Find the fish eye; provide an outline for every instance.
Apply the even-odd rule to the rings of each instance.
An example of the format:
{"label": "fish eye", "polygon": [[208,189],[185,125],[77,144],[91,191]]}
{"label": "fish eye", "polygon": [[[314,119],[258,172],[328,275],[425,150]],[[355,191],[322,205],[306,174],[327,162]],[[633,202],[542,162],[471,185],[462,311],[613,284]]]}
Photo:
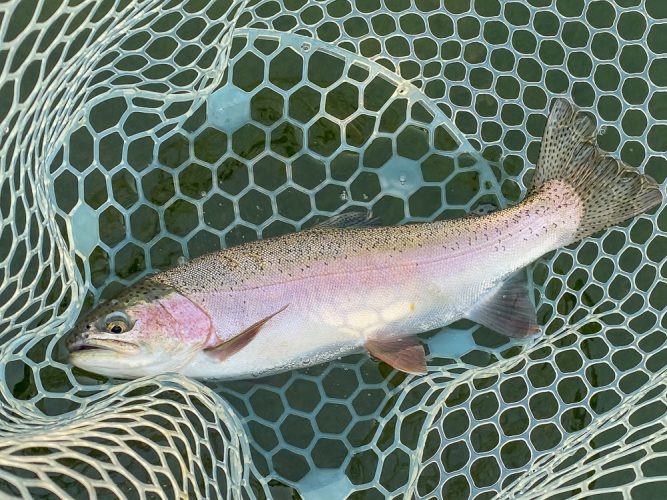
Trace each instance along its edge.
{"label": "fish eye", "polygon": [[104,323],[105,330],[110,333],[119,334],[123,333],[131,329],[129,318],[123,313],[111,313],[105,318]]}
{"label": "fish eye", "polygon": [[120,334],[125,332],[129,329],[129,325],[125,321],[121,320],[114,320],[106,323],[106,328],[107,332],[116,334]]}

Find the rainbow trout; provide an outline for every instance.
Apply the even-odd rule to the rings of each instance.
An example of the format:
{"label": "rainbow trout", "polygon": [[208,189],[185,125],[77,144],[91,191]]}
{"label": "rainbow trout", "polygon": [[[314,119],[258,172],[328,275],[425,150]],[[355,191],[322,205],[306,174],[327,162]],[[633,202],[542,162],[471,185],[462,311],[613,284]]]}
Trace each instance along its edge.
{"label": "rainbow trout", "polygon": [[346,214],[318,227],[298,233],[241,245],[197,258],[177,268],[151,275],[90,313],[78,324],[67,343],[74,366],[113,377],[129,378],[175,371],[196,378],[236,379],[254,377],[321,363],[364,349],[398,370],[418,374],[426,372],[425,352],[415,335],[466,317],[510,337],[528,338],[540,333],[524,274],[516,272],[545,254],[643,212],[660,203],[663,198],[655,181],[605,154],[595,145],[596,131],[591,121],[565,100],[557,100],[549,116],[532,185],[527,197],[518,205],[483,216],[394,227],[368,227],[358,223],[363,216]]}

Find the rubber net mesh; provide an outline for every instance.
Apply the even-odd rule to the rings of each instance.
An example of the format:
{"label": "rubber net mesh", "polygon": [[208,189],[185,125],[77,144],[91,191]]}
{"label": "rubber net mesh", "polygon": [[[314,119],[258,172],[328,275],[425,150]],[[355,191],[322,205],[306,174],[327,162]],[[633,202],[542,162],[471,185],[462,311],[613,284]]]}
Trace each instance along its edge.
{"label": "rubber net mesh", "polygon": [[641,498],[659,498],[667,485],[666,207],[547,256],[529,269],[546,335],[531,344],[516,343],[465,321],[425,336],[431,373],[422,377],[405,376],[362,355],[250,382],[200,383],[170,375],[128,382],[101,378],[70,368],[61,339],[81,311],[149,273],[225,246],[297,230],[352,207],[369,208],[387,224],[455,217],[471,211],[483,212],[516,203],[526,193],[551,97],[566,94],[598,120],[601,146],[654,177],[664,189],[667,169],[667,7],[662,0],[570,1],[423,0],[245,1],[22,0],[0,2],[0,266],[0,496],[258,498],[298,495],[308,498],[464,497],[563,497],[610,493]]}

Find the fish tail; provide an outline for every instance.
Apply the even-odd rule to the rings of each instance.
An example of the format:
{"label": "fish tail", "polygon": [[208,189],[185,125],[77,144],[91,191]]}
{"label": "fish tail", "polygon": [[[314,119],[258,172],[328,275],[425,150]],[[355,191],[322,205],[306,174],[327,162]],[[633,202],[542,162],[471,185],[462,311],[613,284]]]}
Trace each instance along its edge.
{"label": "fish tail", "polygon": [[568,194],[579,207],[580,218],[572,242],[580,239],[642,213],[661,203],[663,197],[656,182],[648,176],[603,152],[596,144],[596,130],[591,120],[565,99],[556,99],[547,123],[530,194],[543,193],[550,190]]}

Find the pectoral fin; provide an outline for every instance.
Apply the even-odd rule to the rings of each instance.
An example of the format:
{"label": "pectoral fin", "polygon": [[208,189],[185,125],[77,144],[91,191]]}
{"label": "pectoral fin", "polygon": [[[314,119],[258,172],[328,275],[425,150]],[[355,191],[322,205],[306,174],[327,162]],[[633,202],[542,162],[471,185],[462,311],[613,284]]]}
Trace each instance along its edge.
{"label": "pectoral fin", "polygon": [[259,321],[250,326],[234,337],[228,340],[222,342],[215,346],[204,349],[205,352],[219,361],[223,361],[238,352],[251,342],[256,336],[264,325],[275,316],[286,309],[289,305],[285,305],[281,309]]}
{"label": "pectoral fin", "polygon": [[537,324],[535,307],[530,300],[527,280],[525,273],[521,272],[507,279],[498,290],[471,309],[467,315],[468,318],[506,336],[518,338],[527,338],[534,337],[541,332]]}
{"label": "pectoral fin", "polygon": [[409,337],[401,338],[387,338],[383,339],[375,338],[370,338],[365,342],[365,346],[371,355],[388,364],[394,368],[401,371],[413,374],[423,374],[427,373],[424,348],[415,338]]}

